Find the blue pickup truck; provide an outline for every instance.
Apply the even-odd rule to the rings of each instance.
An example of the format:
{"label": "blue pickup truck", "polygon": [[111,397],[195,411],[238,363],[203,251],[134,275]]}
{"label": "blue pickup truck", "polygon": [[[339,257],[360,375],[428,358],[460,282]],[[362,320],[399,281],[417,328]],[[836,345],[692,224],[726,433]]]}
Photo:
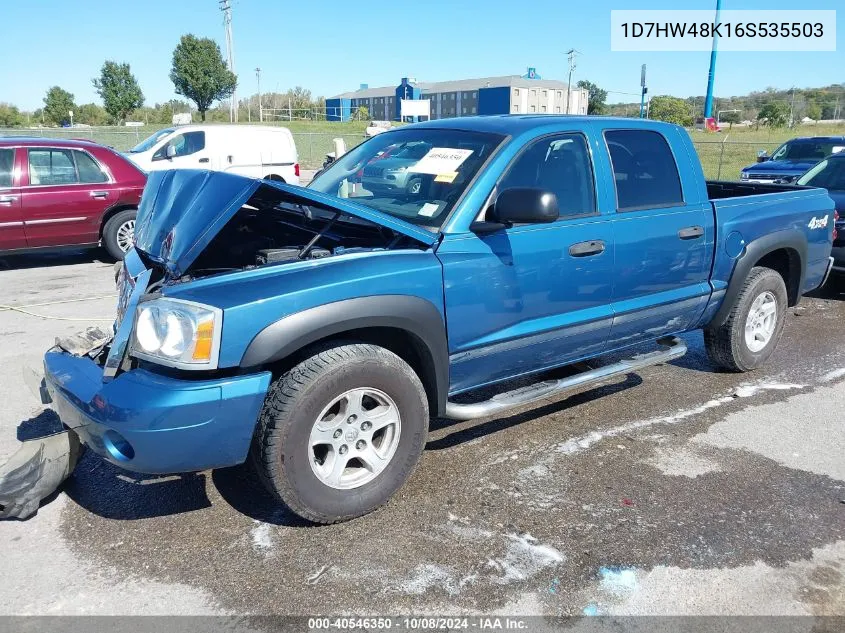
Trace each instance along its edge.
{"label": "blue pickup truck", "polygon": [[[145,473],[185,472],[249,463],[279,501],[312,522],[331,523],[362,515],[385,503],[408,478],[422,454],[431,417],[465,420],[492,415],[678,357],[687,349],[678,334],[701,328],[713,365],[734,371],[754,370],[772,354],[781,336],[787,308],[824,281],[830,269],[834,204],[822,188],[706,182],[689,136],[682,128],[654,121],[588,117],[496,116],[440,120],[403,127],[371,138],[338,159],[306,188],[221,173],[177,171],[151,173],[137,217],[135,244],[118,271],[119,301],[113,337],[85,349],[61,341],[45,354],[43,396],[87,446],[124,469]],[[455,396],[547,370],[633,347],[631,356],[561,379],[543,378],[479,402],[455,401]],[[408,182],[408,171],[420,187],[365,189],[364,178]],[[402,162],[383,158],[396,155],[416,157]]]}
{"label": "blue pickup truck", "polygon": [[771,156],[761,151],[757,164],[745,167],[741,171],[740,176],[741,182],[758,183],[791,182],[801,176],[815,165],[828,156],[845,150],[845,137],[839,136],[832,137],[801,137],[792,139],[779,146]]}

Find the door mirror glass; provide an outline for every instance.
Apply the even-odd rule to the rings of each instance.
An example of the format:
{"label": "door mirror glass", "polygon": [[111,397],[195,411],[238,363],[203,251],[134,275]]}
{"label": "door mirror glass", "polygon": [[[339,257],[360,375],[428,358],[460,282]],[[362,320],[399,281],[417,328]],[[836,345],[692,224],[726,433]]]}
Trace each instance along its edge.
{"label": "door mirror glass", "polygon": [[507,225],[516,224],[541,223],[548,223],[556,221],[559,216],[559,209],[557,197],[554,193],[540,188],[520,187],[515,187],[504,190],[499,194],[488,218],[491,221]]}
{"label": "door mirror glass", "polygon": [[165,153],[167,158],[171,159],[176,156],[177,152],[177,151],[176,147],[172,144],[169,143],[166,147]]}

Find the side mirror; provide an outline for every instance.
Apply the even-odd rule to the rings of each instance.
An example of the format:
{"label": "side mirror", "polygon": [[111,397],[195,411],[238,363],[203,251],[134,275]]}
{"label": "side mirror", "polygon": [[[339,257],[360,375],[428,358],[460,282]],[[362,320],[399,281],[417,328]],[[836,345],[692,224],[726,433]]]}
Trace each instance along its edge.
{"label": "side mirror", "polygon": [[544,189],[519,187],[506,189],[499,193],[493,207],[490,212],[490,221],[497,222],[505,225],[535,223],[548,223],[556,221],[559,216],[559,208],[557,199],[555,194]]}
{"label": "side mirror", "polygon": [[176,156],[176,150],[175,146],[171,145],[167,145],[165,152],[167,159],[171,159]]}
{"label": "side mirror", "polygon": [[770,160],[770,158],[766,151],[767,150],[759,150],[757,156],[757,162],[760,163]]}

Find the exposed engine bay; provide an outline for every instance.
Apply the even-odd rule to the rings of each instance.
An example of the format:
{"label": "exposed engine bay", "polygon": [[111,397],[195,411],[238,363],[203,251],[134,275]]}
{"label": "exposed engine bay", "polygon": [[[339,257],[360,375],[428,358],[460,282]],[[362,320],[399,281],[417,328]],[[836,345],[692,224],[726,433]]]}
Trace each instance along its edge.
{"label": "exposed engine bay", "polygon": [[278,200],[277,195],[267,195],[268,191],[260,189],[218,233],[186,272],[186,277],[195,278],[235,270],[331,257],[352,252],[409,248],[419,248],[421,244],[390,229],[349,215],[335,209]]}

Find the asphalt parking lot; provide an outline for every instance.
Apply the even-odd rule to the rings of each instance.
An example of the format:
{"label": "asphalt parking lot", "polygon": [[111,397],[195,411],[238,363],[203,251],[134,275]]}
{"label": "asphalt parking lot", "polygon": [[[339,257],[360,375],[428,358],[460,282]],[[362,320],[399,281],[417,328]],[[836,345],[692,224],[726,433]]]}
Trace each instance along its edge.
{"label": "asphalt parking lot", "polygon": [[[271,503],[240,468],[160,478],[122,472],[88,453],[64,488],[29,521],[0,523],[0,553],[6,582],[0,583],[1,614],[312,614],[319,613],[682,614],[782,614],[845,615],[845,359],[841,330],[845,314],[845,284],[825,289],[790,312],[780,348],[765,369],[746,375],[717,373],[705,358],[700,333],[685,336],[691,353],[670,365],[650,368],[609,385],[501,417],[457,424],[434,423],[423,459],[407,486],[381,511],[346,524],[312,528]],[[56,336],[111,322],[114,300],[112,265],[93,252],[0,259],[0,459],[5,460],[22,440],[51,428],[57,421],[24,386],[23,367],[39,368],[40,356]]]}

